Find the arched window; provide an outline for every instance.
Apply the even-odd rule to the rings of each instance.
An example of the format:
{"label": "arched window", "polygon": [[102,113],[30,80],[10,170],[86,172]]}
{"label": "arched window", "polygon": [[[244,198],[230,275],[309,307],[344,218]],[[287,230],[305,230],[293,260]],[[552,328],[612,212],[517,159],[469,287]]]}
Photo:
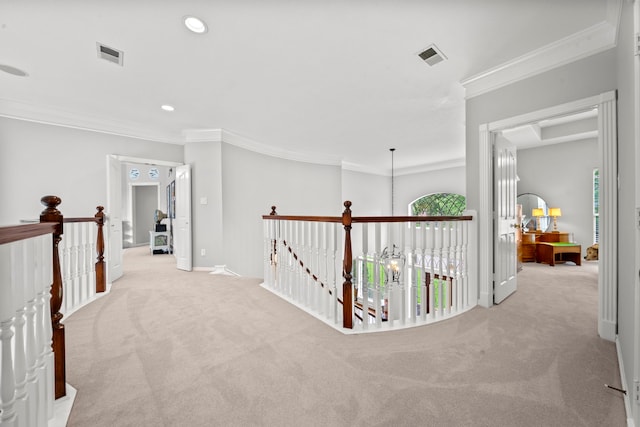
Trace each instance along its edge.
{"label": "arched window", "polygon": [[466,208],[466,198],[462,195],[451,193],[435,193],[426,195],[416,200],[409,205],[410,209],[410,214],[416,216],[460,216]]}

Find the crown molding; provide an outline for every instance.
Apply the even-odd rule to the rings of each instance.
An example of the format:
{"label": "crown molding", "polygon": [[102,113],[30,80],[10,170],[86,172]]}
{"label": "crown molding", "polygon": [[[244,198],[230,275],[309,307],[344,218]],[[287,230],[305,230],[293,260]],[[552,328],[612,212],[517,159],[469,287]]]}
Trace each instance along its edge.
{"label": "crown molding", "polygon": [[182,133],[185,143],[196,142],[222,142],[222,129],[186,129],[182,131]]}
{"label": "crown molding", "polygon": [[178,133],[152,131],[147,128],[128,122],[113,120],[102,117],[97,117],[75,111],[65,110],[59,107],[53,107],[45,105],[38,105],[0,98],[0,116],[19,120],[83,130],[152,141],[175,144],[182,144],[182,136]]}
{"label": "crown molding", "polygon": [[221,131],[222,136],[221,141],[251,151],[266,155],[283,159],[315,164],[334,166],[340,166],[341,161],[338,157],[332,156],[321,156],[314,154],[308,154],[281,149],[261,143],[255,141],[251,139],[223,129]]}
{"label": "crown molding", "polygon": [[465,99],[472,98],[555,68],[612,48],[617,45],[619,23],[622,9],[622,0],[608,0],[605,20],[586,29],[554,42],[507,62],[483,72],[462,80],[461,84],[465,89]]}
{"label": "crown molding", "polygon": [[[394,168],[394,176],[399,176],[416,174],[436,171],[459,167],[465,167],[466,163],[465,158],[458,158],[434,163],[417,165],[417,166]],[[391,176],[391,170],[389,169],[382,171],[380,169],[343,161],[342,164],[342,169],[354,172],[364,173],[381,176]]]}

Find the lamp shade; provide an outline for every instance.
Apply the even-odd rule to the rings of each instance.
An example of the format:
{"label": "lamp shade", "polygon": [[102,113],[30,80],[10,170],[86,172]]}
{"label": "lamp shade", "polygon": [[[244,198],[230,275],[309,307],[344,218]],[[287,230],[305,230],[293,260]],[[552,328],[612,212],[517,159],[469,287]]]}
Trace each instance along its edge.
{"label": "lamp shade", "polygon": [[561,208],[549,208],[549,216],[554,217],[558,217],[562,216]]}
{"label": "lamp shade", "polygon": [[532,216],[535,217],[540,217],[544,216],[544,210],[541,208],[533,208],[532,211]]}

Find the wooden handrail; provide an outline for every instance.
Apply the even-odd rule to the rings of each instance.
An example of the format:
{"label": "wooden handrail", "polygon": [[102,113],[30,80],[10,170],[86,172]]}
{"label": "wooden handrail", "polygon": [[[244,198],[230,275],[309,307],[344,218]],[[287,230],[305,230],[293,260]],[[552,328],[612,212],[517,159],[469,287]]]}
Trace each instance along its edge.
{"label": "wooden handrail", "polygon": [[6,244],[47,234],[53,233],[57,227],[57,223],[38,223],[36,224],[28,224],[0,227],[0,244]]}
{"label": "wooden handrail", "polygon": [[372,223],[381,222],[379,223],[388,222],[432,222],[455,221],[470,221],[474,218],[471,216],[381,216],[377,217],[352,217],[352,223]]}
{"label": "wooden handrail", "polygon": [[265,215],[261,218],[271,220],[284,220],[297,221],[320,222],[324,222],[341,223],[343,217],[325,216],[316,216],[276,215]]}
{"label": "wooden handrail", "polygon": [[[351,219],[352,223],[401,222],[431,222],[454,221],[470,221],[474,218],[471,216],[377,216],[373,217],[367,216],[361,217],[352,217]],[[262,219],[275,220],[306,221],[311,222],[321,222],[342,223],[342,217],[326,216],[310,216],[274,215],[263,215]]]}

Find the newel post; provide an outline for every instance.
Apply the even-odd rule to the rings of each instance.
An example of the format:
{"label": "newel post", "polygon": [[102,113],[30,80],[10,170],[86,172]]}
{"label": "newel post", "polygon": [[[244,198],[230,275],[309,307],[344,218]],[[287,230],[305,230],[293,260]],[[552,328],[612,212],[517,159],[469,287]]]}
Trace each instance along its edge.
{"label": "newel post", "polygon": [[65,335],[64,326],[61,322],[63,316],[60,312],[63,295],[63,289],[60,262],[59,253],[59,244],[62,238],[63,230],[63,216],[57,207],[61,202],[61,199],[56,196],[45,196],[41,198],[41,203],[47,208],[40,214],[40,222],[56,222],[56,228],[53,234],[52,270],[53,276],[53,280],[51,288],[51,298],[50,302],[52,329],[52,348],[54,355],[54,361],[55,383],[54,387],[56,399],[66,396],[65,341]]}
{"label": "newel post", "polygon": [[351,280],[352,278],[352,253],[351,236],[350,234],[352,222],[351,212],[350,208],[352,204],[349,200],[344,202],[345,209],[342,215],[342,222],[345,232],[345,242],[343,262],[343,276],[345,280],[343,283],[343,327],[346,328],[353,329],[353,299],[352,294],[353,288]]}
{"label": "newel post", "polygon": [[[271,259],[270,261],[272,265],[276,265],[277,263],[277,239],[278,237],[276,232],[273,237],[274,237],[271,242],[272,247],[271,248]],[[272,216],[276,216],[277,214],[276,210],[276,206],[271,206],[271,211],[269,215]]]}
{"label": "newel post", "polygon": [[97,260],[95,264],[96,285],[96,293],[106,292],[106,280],[104,256],[104,238],[103,233],[104,217],[105,215],[103,211],[105,207],[101,206],[97,206],[97,212],[94,216],[96,219],[96,223],[98,228],[97,233],[97,240],[96,244]]}

